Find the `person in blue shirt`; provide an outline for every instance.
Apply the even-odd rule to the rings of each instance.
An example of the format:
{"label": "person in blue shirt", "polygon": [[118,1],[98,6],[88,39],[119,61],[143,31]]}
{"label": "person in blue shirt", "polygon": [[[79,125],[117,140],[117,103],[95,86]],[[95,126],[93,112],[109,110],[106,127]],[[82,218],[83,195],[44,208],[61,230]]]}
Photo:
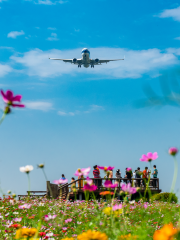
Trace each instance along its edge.
{"label": "person in blue shirt", "polygon": [[64,174],[62,174],[62,178],[60,179],[65,180],[66,179]]}

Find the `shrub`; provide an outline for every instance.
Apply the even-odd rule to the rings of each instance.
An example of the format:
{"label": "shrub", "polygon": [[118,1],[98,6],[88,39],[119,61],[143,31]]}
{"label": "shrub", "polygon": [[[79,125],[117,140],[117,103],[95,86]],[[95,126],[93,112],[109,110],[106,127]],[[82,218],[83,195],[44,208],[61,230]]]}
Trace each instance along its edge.
{"label": "shrub", "polygon": [[178,201],[178,199],[175,193],[164,192],[166,193],[161,193],[153,195],[151,198],[152,201],[158,201],[169,202],[170,200],[171,204],[173,202],[177,203]]}

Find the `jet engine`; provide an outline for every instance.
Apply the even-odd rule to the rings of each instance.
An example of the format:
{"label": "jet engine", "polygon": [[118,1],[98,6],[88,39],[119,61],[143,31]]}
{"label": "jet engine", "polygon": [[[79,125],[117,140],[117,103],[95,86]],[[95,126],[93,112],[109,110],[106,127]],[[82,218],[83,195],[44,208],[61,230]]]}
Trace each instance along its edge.
{"label": "jet engine", "polygon": [[95,63],[98,63],[99,61],[100,60],[96,58],[95,61]]}
{"label": "jet engine", "polygon": [[75,63],[77,63],[77,59],[75,58],[73,58],[72,62]]}

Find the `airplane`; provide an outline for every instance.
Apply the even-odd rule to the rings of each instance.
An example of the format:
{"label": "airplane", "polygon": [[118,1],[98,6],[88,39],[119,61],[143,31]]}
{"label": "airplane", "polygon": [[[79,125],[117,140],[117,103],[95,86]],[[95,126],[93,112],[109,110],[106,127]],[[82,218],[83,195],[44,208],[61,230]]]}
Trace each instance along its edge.
{"label": "airplane", "polygon": [[54,58],[50,58],[48,59],[55,60],[61,60],[65,62],[68,62],[72,64],[78,65],[78,69],[80,66],[80,69],[82,64],[85,68],[89,68],[87,67],[91,66],[91,68],[94,68],[94,65],[102,65],[102,63],[106,63],[107,65],[107,62],[114,61],[125,60],[123,59],[119,59],[105,60],[101,60],[97,58],[95,59],[90,59],[90,52],[87,48],[83,48],[85,49],[82,49],[81,54],[82,54],[82,58],[80,59],[72,58],[74,59],[62,59]]}

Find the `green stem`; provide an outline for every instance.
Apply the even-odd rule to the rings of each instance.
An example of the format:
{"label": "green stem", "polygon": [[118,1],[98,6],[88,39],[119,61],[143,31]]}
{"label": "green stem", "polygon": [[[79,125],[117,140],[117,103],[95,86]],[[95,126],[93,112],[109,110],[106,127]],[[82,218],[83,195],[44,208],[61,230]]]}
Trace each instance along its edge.
{"label": "green stem", "polygon": [[5,114],[4,112],[0,120],[0,125],[2,123],[6,116],[6,112]]}
{"label": "green stem", "polygon": [[174,173],[173,180],[171,188],[171,192],[174,192],[174,190],[177,178],[178,168],[178,163],[176,158],[174,155]]}
{"label": "green stem", "polygon": [[28,179],[28,196],[30,199],[30,180],[29,173],[27,173]]}

